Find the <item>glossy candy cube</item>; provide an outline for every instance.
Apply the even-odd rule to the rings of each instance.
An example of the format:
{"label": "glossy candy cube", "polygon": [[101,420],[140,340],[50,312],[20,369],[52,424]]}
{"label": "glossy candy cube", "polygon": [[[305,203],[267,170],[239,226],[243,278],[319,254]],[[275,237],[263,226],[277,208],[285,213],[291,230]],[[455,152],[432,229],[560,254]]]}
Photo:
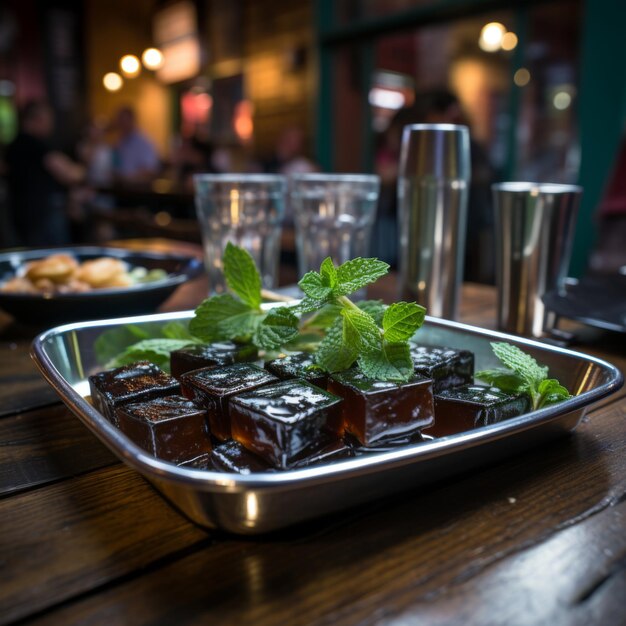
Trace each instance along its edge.
{"label": "glossy candy cube", "polygon": [[92,401],[95,407],[116,426],[118,426],[116,409],[125,404],[132,402],[138,402],[179,393],[180,387],[178,382],[155,365],[146,361],[139,362],[96,374],[89,377],[89,383]]}
{"label": "glossy candy cube", "polygon": [[410,344],[410,353],[413,360],[416,374],[433,379],[433,392],[437,393],[445,389],[472,383],[474,372],[474,355],[469,351],[440,347],[422,346],[415,344]]}
{"label": "glossy candy cube", "polygon": [[458,433],[520,415],[528,411],[529,407],[529,400],[524,396],[504,393],[497,389],[485,385],[473,384],[443,391],[435,395],[435,424],[425,432],[430,435],[437,437]]}
{"label": "glossy candy cube", "polygon": [[170,368],[172,376],[178,379],[185,373],[197,369],[219,367],[241,362],[250,362],[256,360],[258,356],[258,348],[250,344],[238,344],[228,341],[204,345],[196,345],[172,351],[170,357]]}
{"label": "glossy candy cube", "polygon": [[256,365],[245,363],[240,363],[220,368],[204,368],[185,373],[181,377],[181,384],[183,395],[197,404],[207,409],[211,434],[220,440],[224,441],[231,438],[231,428],[229,414],[229,402],[233,396],[278,381],[276,377]]}
{"label": "glossy candy cube", "polygon": [[346,431],[352,435],[364,446],[378,445],[382,441],[418,434],[420,430],[432,424],[434,416],[432,381],[416,374],[406,383],[383,382],[370,379],[357,369],[353,368],[333,374],[329,379],[329,391],[343,398],[343,421]]}
{"label": "glossy candy cube", "polygon": [[266,363],[265,368],[274,375],[283,380],[298,378],[302,378],[319,387],[326,388],[328,375],[320,368],[315,366],[315,362],[312,354],[304,352],[295,352],[280,358],[275,359]]}
{"label": "glossy candy cube", "polygon": [[180,395],[173,395],[138,403],[127,404],[117,409],[117,416],[120,430],[141,447],[159,459],[179,463],[190,460],[212,450],[206,417],[206,411]]}
{"label": "glossy candy cube", "polygon": [[294,379],[259,388],[251,392],[239,395],[232,400],[231,407],[232,436],[237,441],[275,467],[285,470],[300,458],[320,450],[328,444],[329,434],[337,436],[341,421],[341,399],[303,380]]}

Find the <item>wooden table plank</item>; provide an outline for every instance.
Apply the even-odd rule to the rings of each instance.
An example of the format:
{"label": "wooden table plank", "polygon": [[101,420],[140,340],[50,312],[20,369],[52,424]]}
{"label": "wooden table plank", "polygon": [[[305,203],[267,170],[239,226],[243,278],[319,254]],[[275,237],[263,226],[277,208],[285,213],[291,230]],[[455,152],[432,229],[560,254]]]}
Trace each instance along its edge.
{"label": "wooden table plank", "polygon": [[19,491],[43,484],[78,475],[94,469],[120,462],[96,438],[64,405],[59,404],[49,407],[0,419],[0,496]]}
{"label": "wooden table plank", "polygon": [[134,472],[122,466],[114,466],[74,479],[1,500],[0,505],[0,623],[6,623],[31,614],[138,569],[147,567],[155,561],[199,542],[209,543],[207,534],[185,520],[160,498],[148,484]]}
{"label": "wooden table plank", "polygon": [[[597,535],[597,529],[614,523],[623,530],[623,521],[607,513],[626,498],[626,405],[619,401],[594,412],[574,436],[561,439],[498,464],[449,481],[429,489],[417,491],[272,536],[254,540],[230,539],[200,550],[150,572],[58,608],[40,619],[37,624],[123,623],[131,615],[133,624],[300,624],[376,624],[405,613],[418,619],[423,606],[431,609],[429,616],[453,624],[460,615],[469,623],[480,623],[463,614],[463,601],[470,602],[463,590],[480,587],[481,578],[501,568],[499,575],[505,577],[508,563],[536,550],[535,564],[553,555],[553,537],[562,537],[564,553],[585,543],[587,530],[593,534],[593,550],[580,551],[575,588],[582,591],[591,585],[612,559],[596,560],[601,551],[615,549],[621,554],[623,543],[614,544],[614,533]],[[551,623],[543,619],[556,610],[554,602],[544,610],[535,599],[531,576],[527,571],[525,595],[514,585],[498,584],[496,599],[484,588],[483,599],[527,609],[536,623]],[[446,613],[447,596],[456,593],[461,589],[456,612]],[[614,611],[620,596],[604,606],[604,612]],[[586,524],[602,514],[601,522]],[[572,592],[572,612],[577,609]],[[477,606],[471,602],[466,613]]]}
{"label": "wooden table plank", "polygon": [[13,414],[19,411],[52,404],[58,401],[58,396],[41,376],[29,355],[29,349],[32,337],[14,336],[5,324],[4,327],[0,318],[0,416]]}

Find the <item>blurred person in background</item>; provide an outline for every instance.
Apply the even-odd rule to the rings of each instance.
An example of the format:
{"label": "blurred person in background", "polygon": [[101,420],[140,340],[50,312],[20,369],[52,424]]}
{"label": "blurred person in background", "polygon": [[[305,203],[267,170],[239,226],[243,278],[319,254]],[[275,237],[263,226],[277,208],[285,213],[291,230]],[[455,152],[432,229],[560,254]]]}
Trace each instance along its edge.
{"label": "blurred person in background", "polygon": [[19,133],[7,148],[5,157],[9,190],[10,213],[18,245],[33,246],[60,245],[70,243],[70,227],[68,215],[68,190],[84,181],[85,168],[65,155],[52,149],[49,142],[54,130],[54,118],[52,108],[44,101],[30,101],[21,109],[19,119]]}
{"label": "blurred person in background", "polygon": [[304,133],[300,128],[294,127],[287,127],[280,133],[275,146],[274,153],[271,158],[265,165],[265,170],[269,173],[276,173],[284,175],[313,173],[319,169],[312,160],[305,155],[305,138]]}
{"label": "blurred person in background", "polygon": [[[379,256],[394,266],[397,262],[397,245],[390,247],[389,242],[397,242],[397,182],[402,134],[405,125],[421,123],[437,124],[441,123],[469,125],[458,98],[445,88],[417,93],[413,106],[399,111],[391,121],[387,130],[381,138],[375,161],[376,172],[381,176],[381,196],[379,206],[378,223],[375,229],[376,239],[373,243]],[[493,219],[491,185],[495,179],[495,174],[484,149],[472,138],[470,130],[471,181],[469,195],[464,279],[491,284],[495,281]]]}
{"label": "blurred person in background", "polygon": [[129,107],[122,107],[117,113],[113,122],[113,128],[118,132],[118,140],[114,149],[114,171],[116,179],[123,183],[145,182],[149,181],[157,176],[161,166],[159,157],[153,144],[137,127],[135,111]]}

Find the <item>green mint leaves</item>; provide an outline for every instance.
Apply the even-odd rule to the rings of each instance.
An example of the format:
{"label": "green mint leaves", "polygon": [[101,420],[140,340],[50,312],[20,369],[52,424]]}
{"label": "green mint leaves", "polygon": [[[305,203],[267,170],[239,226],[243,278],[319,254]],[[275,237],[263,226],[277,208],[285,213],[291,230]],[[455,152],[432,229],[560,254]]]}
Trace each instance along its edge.
{"label": "green mint leaves", "polygon": [[297,306],[273,309],[266,313],[261,310],[261,279],[248,252],[228,244],[224,256],[224,270],[228,286],[233,293],[216,296],[204,301],[197,309],[189,328],[193,335],[206,342],[229,339],[250,340],[261,349],[271,351],[297,346],[315,349],[316,365],[328,372],[344,370],[358,362],[366,374],[378,379],[404,382],[414,373],[407,342],[424,321],[425,309],[414,303],[402,302],[386,307],[379,301],[352,302],[347,296],[373,282],[388,272],[389,265],[376,259],[356,258],[336,267],[329,257],[322,262],[319,272],[310,271],[298,282],[305,296]]}
{"label": "green mint leaves", "polygon": [[[162,366],[168,366],[169,352],[191,344],[226,340],[249,341],[267,352],[290,350],[307,350],[315,353],[316,366],[328,372],[342,371],[357,363],[366,375],[376,379],[400,382],[408,380],[413,374],[413,364],[409,350],[408,341],[424,321],[425,309],[414,303],[400,302],[387,307],[380,301],[354,302],[347,297],[388,273],[388,264],[373,258],[355,258],[336,267],[330,257],[322,262],[319,272],[311,271],[304,275],[298,284],[306,296],[295,306],[283,306],[266,311],[262,309],[261,278],[250,253],[228,242],[223,257],[224,276],[230,292],[208,298],[198,306],[188,328],[182,325],[159,337],[130,328],[115,340],[116,349],[108,349],[106,341],[101,342],[101,351],[110,357],[117,355],[114,364],[119,365],[146,358]],[[137,342],[126,348],[132,339]]]}
{"label": "green mint leaves", "polygon": [[235,295],[223,294],[211,297],[201,303],[196,309],[194,318],[190,322],[190,332],[196,337],[205,342],[236,339],[248,340],[254,335],[266,314],[260,310],[261,299],[261,278],[250,253],[228,242],[223,257],[224,274],[228,287]]}
{"label": "green mint leaves", "polygon": [[537,363],[535,359],[516,346],[502,342],[492,342],[491,346],[494,353],[507,369],[493,369],[476,372],[475,377],[508,393],[523,393],[528,395],[531,401],[532,411],[567,399],[571,397],[567,389],[560,384],[557,380],[548,378],[548,368]]}
{"label": "green mint leaves", "polygon": [[329,372],[344,370],[357,362],[366,375],[378,379],[399,382],[407,381],[413,373],[413,365],[407,342],[424,322],[425,309],[414,303],[402,302],[386,307],[379,301],[352,302],[347,296],[373,282],[388,272],[389,265],[376,259],[356,258],[336,267],[328,257],[322,263],[319,272],[308,272],[298,284],[306,296],[294,310],[301,315],[316,312],[307,324],[309,328],[327,328],[326,334],[319,345],[315,358],[317,365]]}
{"label": "green mint leaves", "polygon": [[261,291],[262,285],[261,277],[251,256],[247,251],[228,242],[223,257],[223,263],[225,280],[229,288],[239,297],[242,302],[246,304],[252,309],[258,309],[262,301]]}

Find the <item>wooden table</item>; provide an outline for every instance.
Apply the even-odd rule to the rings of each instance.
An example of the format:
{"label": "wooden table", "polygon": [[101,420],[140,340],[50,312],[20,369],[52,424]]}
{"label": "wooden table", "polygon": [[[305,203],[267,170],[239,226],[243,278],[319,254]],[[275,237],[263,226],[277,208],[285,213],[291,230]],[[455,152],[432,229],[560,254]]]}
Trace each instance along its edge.
{"label": "wooden table", "polygon": [[[55,397],[29,361],[28,348],[33,332],[8,325],[6,318],[0,331],[0,623],[137,625],[222,624],[288,625],[419,624],[626,624],[626,399],[623,390],[594,407],[574,435],[459,477],[266,537],[244,538],[200,530],[180,516],[141,478],[114,458]],[[468,285],[463,289],[462,320],[490,327],[494,320],[494,294],[491,288]],[[608,359],[623,369],[626,365],[626,343],[621,336],[584,331],[577,348]],[[191,307],[203,294],[201,282],[180,291],[166,308]],[[389,281],[381,287],[383,296],[391,292]]]}

